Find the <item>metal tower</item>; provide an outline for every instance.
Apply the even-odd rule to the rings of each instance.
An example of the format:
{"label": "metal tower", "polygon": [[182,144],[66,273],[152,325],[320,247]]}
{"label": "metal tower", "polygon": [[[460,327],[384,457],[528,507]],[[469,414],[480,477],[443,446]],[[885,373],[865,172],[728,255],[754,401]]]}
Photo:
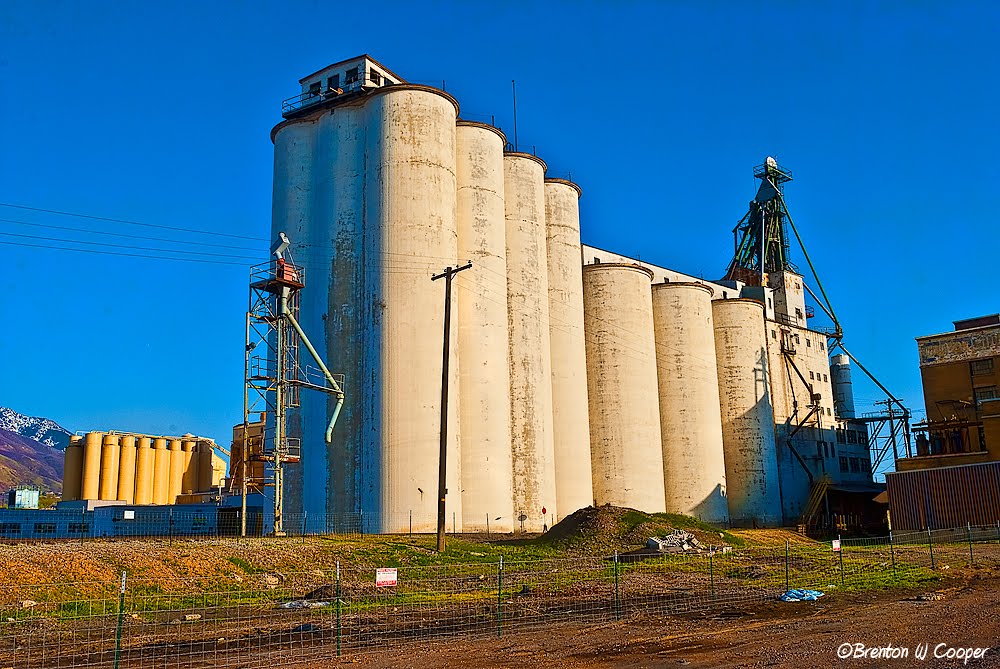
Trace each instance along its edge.
{"label": "metal tower", "polygon": [[[301,454],[300,440],[287,437],[287,409],[299,406],[300,389],[304,387],[334,395],[337,400],[326,430],[326,443],[332,442],[332,433],[344,401],[343,376],[331,374],[297,321],[301,292],[305,285],[304,268],[294,263],[288,250],[290,242],[282,232],[271,250],[273,257],[270,261],[251,267],[249,305],[246,317],[243,444],[241,467],[242,491],[242,535],[246,534],[246,503],[248,488],[252,486],[258,490],[270,485],[274,490],[274,535],[283,536],[284,464],[299,462]],[[307,351],[320,369],[302,369],[299,359],[300,343]],[[255,441],[250,434],[250,425],[258,422],[257,415],[264,421],[263,437]],[[264,466],[253,467],[254,462]]]}
{"label": "metal tower", "polygon": [[786,270],[799,272],[789,259],[789,244],[786,221],[786,213],[782,196],[784,184],[792,180],[791,172],[780,167],[774,158],[768,156],[764,164],[754,167],[754,176],[761,181],[756,196],[750,203],[748,211],[733,230],[734,235],[735,253],[723,280],[740,281],[748,285],[757,286],[766,285],[766,275],[771,272]]}

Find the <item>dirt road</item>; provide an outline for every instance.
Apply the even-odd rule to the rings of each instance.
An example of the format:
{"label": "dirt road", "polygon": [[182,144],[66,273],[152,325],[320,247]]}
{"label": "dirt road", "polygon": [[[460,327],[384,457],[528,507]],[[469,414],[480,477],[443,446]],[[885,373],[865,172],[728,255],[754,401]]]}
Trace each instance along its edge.
{"label": "dirt road", "polygon": [[[425,669],[468,667],[529,669],[533,667],[624,668],[807,667],[1000,667],[1000,587],[994,579],[940,584],[941,600],[919,601],[914,593],[841,596],[810,603],[776,603],[751,611],[733,611],[686,618],[642,616],[621,622],[594,627],[558,625],[542,632],[533,632],[498,640],[450,641],[415,646],[397,645],[380,654],[344,658],[345,663],[368,668],[409,667]],[[910,657],[895,659],[838,659],[838,648],[844,643],[863,644],[869,649],[888,646],[908,648]],[[968,661],[933,657],[938,643],[951,648],[988,648],[983,658]],[[915,658],[917,645],[930,643],[926,661]],[[948,652],[942,646],[937,654]]]}

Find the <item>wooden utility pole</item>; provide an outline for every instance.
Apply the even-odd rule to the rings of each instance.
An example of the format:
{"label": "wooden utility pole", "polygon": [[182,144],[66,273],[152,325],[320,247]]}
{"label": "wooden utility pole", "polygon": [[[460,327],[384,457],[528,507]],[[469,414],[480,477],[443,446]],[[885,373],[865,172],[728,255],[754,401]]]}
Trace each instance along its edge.
{"label": "wooden utility pole", "polygon": [[432,282],[444,277],[446,281],[444,313],[443,353],[442,370],[439,469],[437,524],[437,551],[442,553],[445,549],[445,539],[447,480],[447,438],[449,383],[449,362],[451,307],[452,279],[457,273],[472,268],[472,263],[456,268],[446,267],[443,273],[432,276]]}

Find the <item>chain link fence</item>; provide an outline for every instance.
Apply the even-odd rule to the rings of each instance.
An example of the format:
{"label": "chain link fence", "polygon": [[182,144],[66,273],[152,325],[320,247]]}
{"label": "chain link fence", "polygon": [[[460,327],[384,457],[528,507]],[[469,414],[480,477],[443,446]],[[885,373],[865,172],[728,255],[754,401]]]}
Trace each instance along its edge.
{"label": "chain link fence", "polygon": [[547,560],[492,559],[462,564],[399,567],[385,572],[362,559],[336,563],[336,569],[281,573],[247,566],[223,577],[161,578],[121,574],[121,580],[22,585],[0,592],[0,667],[16,669],[70,667],[132,668],[257,667],[307,667],[348,654],[390,651],[401,643],[419,643],[449,638],[503,637],[556,624],[596,624],[651,613],[667,615],[759,607],[790,588],[856,590],[920,585],[933,580],[940,569],[1000,563],[1000,532],[995,528],[969,528],[841,542],[839,552],[829,543],[802,542],[770,547],[647,555],[587,556]]}

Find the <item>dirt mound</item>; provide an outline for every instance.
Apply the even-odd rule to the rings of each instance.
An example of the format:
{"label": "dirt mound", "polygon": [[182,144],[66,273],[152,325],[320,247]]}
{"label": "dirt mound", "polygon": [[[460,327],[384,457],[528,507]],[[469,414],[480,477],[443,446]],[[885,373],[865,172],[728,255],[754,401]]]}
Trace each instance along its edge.
{"label": "dirt mound", "polygon": [[692,533],[701,542],[707,545],[723,545],[741,546],[744,540],[692,517],[675,514],[649,514],[632,509],[607,505],[599,507],[587,507],[579,510],[564,519],[536,540],[572,551],[612,553],[616,551],[625,551],[644,546],[649,537],[669,534],[675,529],[682,529]]}

